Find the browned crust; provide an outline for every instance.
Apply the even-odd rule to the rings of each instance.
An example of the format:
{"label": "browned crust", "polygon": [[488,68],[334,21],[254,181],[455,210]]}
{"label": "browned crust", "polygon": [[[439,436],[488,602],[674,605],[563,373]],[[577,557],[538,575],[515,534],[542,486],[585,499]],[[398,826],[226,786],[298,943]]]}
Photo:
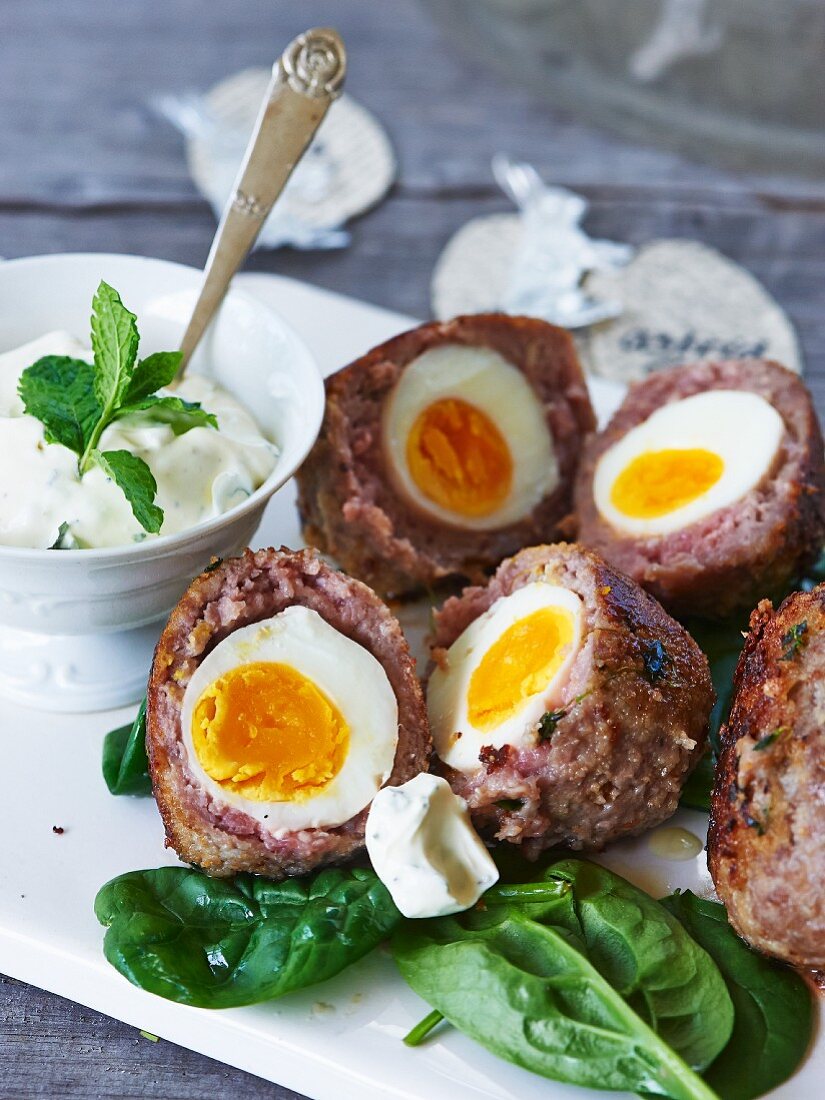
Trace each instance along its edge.
{"label": "browned crust", "polygon": [[[721,730],[722,746],[713,794],[707,859],[716,888],[737,931],[756,948],[796,965],[819,968],[825,966],[825,751],[823,724],[825,717],[825,584],[808,593],[794,593],[774,612],[769,600],[762,601],[751,616],[749,633],[735,673],[733,702],[728,722]],[[801,646],[795,651],[787,632],[805,622]],[[780,734],[767,744],[764,739],[778,730]]]}
{"label": "browned crust", "polygon": [[[588,442],[576,480],[575,499],[579,539],[644,586],[674,614],[721,617],[754,607],[759,598],[780,593],[816,558],[825,536],[825,465],[822,436],[809,393],[798,377],[775,362],[757,359],[699,363],[661,371],[634,385],[607,427]],[[749,390],[766,398],[782,416],[787,430],[776,464],[767,478],[739,502],[677,532],[661,537],[635,538],[618,534],[600,514],[594,502],[592,484],[597,463],[605,451],[662,405],[709,389]]]}
{"label": "browned crust", "polygon": [[[635,583],[606,564],[598,555],[576,544],[532,547],[503,562],[487,587],[474,587],[447,601],[435,618],[433,641],[434,658],[444,660],[444,652],[469,625],[500,598],[537,579],[546,579],[575,591],[585,603],[586,630],[580,652],[572,667],[561,718],[550,741],[520,752],[510,746],[484,757],[482,771],[469,777],[434,762],[458,793],[468,800],[475,823],[486,834],[521,845],[529,856],[557,843],[574,848],[600,848],[610,841],[637,834],[663,821],[675,811],[683,784],[703,751],[714,696],[707,660],[690,635]],[[659,641],[668,657],[662,678],[651,677],[645,663]],[[512,798],[524,800],[519,810],[507,805]]]}
{"label": "browned crust", "polygon": [[[405,595],[452,577],[480,580],[488,569],[519,548],[552,538],[570,506],[571,488],[583,436],[595,427],[595,420],[574,344],[568,332],[539,320],[502,314],[482,314],[422,325],[383,344],[326,380],[326,412],[319,439],[298,474],[299,505],[306,541],[334,557],[344,569],[386,595]],[[462,531],[427,518],[401,501],[388,476],[381,439],[381,408],[406,366],[425,350],[451,343],[492,348],[522,372],[541,402],[552,435],[560,472],[560,485],[522,521],[492,532]]]}
{"label": "browned crust", "polygon": [[384,667],[397,699],[399,711],[398,746],[389,785],[401,784],[428,766],[430,741],[424,703],[413,660],[397,620],[375,594],[363,584],[332,569],[312,550],[293,551],[283,548],[246,552],[195,578],[172,613],[156,647],[147,696],[147,745],[154,793],[166,828],[167,842],[185,862],[196,864],[214,876],[251,870],[274,878],[302,874],[320,865],[345,859],[362,848],[367,809],[337,829],[309,829],[277,836],[244,813],[212,801],[198,786],[188,768],[181,736],[180,710],[186,684],[207,653],[232,631],[299,603],[315,610],[341,632],[371,652]]}

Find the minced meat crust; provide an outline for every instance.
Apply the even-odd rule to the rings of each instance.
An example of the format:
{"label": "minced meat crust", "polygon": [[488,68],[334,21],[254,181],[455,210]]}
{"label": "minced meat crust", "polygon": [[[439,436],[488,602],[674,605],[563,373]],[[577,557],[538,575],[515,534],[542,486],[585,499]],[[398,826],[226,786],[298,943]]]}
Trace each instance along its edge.
{"label": "minced meat crust", "polygon": [[572,665],[559,718],[549,739],[525,750],[507,746],[484,757],[479,772],[469,776],[447,767],[436,758],[434,766],[469,804],[475,825],[486,835],[518,844],[529,857],[557,844],[576,849],[600,849],[610,841],[640,833],[668,818],[675,811],[683,784],[702,753],[714,696],[707,660],[690,635],[633,581],[612,569],[596,554],[574,543],[530,548],[503,562],[487,586],[470,588],[447,601],[435,618],[432,655],[437,663],[460,634],[498,599],[535,580],[560,584],[581,596],[585,616],[581,648]]}
{"label": "minced meat crust", "polygon": [[[721,618],[739,610],[750,611],[761,598],[783,592],[817,556],[825,538],[825,462],[822,437],[809,392],[798,377],[775,362],[753,359],[704,362],[656,372],[633,386],[607,427],[588,442],[576,480],[575,503],[578,539],[642,585],[675,614]],[[765,398],[783,418],[786,430],[775,462],[765,479],[742,499],[681,530],[663,536],[639,537],[620,534],[598,513],[593,494],[593,478],[599,459],[609,448],[663,405],[712,389],[748,390]],[[746,425],[731,425],[731,430],[748,430]]]}
{"label": "minced meat crust", "polygon": [[171,846],[184,862],[194,863],[216,877],[249,870],[276,878],[303,874],[320,865],[343,860],[362,848],[367,808],[339,827],[307,829],[274,836],[262,823],[228,805],[212,799],[195,781],[188,767],[181,732],[181,704],[187,684],[204,657],[229,633],[297,604],[316,611],[337,630],[365,647],[383,666],[398,702],[398,745],[389,785],[401,784],[429,766],[430,740],[422,693],[408,646],[395,617],[369,587],[330,568],[311,549],[293,552],[284,548],[246,552],[202,573],[193,581],[172,613],[157,645],[148,687],[147,744],[153,788]]}
{"label": "minced meat crust", "polygon": [[[484,314],[422,325],[376,348],[326,380],[326,414],[317,443],[297,475],[300,510],[306,542],[331,555],[344,570],[371,585],[380,593],[398,596],[412,593],[452,577],[480,581],[504,557],[523,547],[553,538],[570,507],[571,489],[583,437],[595,427],[595,419],[573,342],[568,332],[539,320],[498,314]],[[428,349],[448,344],[491,348],[522,372],[540,401],[551,434],[560,472],[560,484],[522,521],[493,531],[461,530],[429,518],[403,500],[392,484],[383,451],[381,424],[383,406],[407,365]]]}
{"label": "minced meat crust", "polygon": [[775,612],[767,599],[752,613],[749,633],[735,673],[735,691],[729,720],[721,731],[722,745],[713,794],[708,848],[710,872],[733,927],[757,949],[799,966],[825,968],[825,629],[825,584],[812,591],[790,595]]}

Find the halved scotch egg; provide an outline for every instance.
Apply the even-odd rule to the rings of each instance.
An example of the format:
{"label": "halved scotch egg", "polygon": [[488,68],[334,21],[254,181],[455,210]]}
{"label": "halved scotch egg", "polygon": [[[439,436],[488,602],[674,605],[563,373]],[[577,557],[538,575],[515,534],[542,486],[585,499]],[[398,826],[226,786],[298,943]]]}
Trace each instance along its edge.
{"label": "halved scotch egg", "polygon": [[609,841],[648,829],[674,813],[683,783],[702,753],[713,696],[707,660],[689,634],[634,582],[612,570],[601,558],[578,545],[560,544],[527,549],[504,561],[486,586],[469,588],[447,601],[434,618],[433,664],[427,685],[427,704],[436,757],[434,767],[469,804],[473,821],[482,834],[518,844],[531,856],[548,847],[599,848]]}
{"label": "halved scotch egg", "polygon": [[505,556],[523,545],[552,538],[569,509],[571,487],[583,436],[594,427],[594,416],[571,338],[561,330],[538,320],[492,314],[423,325],[382,345],[327,380],[327,411],[319,439],[299,474],[299,503],[306,539],[334,557],[347,570],[386,594],[407,594],[449,577],[479,578]]}
{"label": "halved scotch egg", "polygon": [[764,359],[695,364],[655,373],[632,388],[608,426],[588,442],[576,482],[575,501],[579,540],[603,554],[613,565],[629,574],[677,614],[717,617],[753,607],[760,598],[781,591],[817,556],[825,535],[825,465],[822,438],[810,396],[798,376]]}
{"label": "halved scotch egg", "polygon": [[385,785],[402,783],[427,767],[430,744],[422,696],[408,648],[395,618],[371,590],[325,565],[314,553],[269,550],[229,560],[194,581],[171,616],[157,647],[148,693],[147,736],[153,787],[171,845],[183,859],[219,876],[245,870],[281,878],[348,857],[362,847],[367,811],[376,792]]}

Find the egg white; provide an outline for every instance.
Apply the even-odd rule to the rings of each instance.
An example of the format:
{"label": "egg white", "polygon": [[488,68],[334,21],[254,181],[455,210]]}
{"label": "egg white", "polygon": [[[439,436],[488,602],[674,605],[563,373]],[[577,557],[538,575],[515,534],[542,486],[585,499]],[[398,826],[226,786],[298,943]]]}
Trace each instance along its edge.
{"label": "egg white", "polygon": [[[398,738],[398,704],[384,668],[370,652],[332,627],[315,611],[295,605],[270,618],[239,629],[221,641],[201,663],[186,687],[181,710],[182,736],[190,769],[197,782],[219,803],[227,804],[264,823],[275,834],[307,828],[332,827],[343,824],[365,807],[392,773]],[[322,792],[301,801],[254,801],[221,786],[205,772],[195,750],[192,733],[193,714],[198,700],[212,682],[233,669],[254,662],[279,662],[293,667],[314,683],[338,707],[350,730],[349,747],[343,766]]]}
{"label": "egg white", "polygon": [[[492,530],[511,524],[529,514],[541,500],[557,487],[560,477],[552,440],[540,402],[522,373],[498,353],[487,347],[450,344],[426,350],[406,367],[384,409],[383,434],[385,452],[390,470],[397,487],[411,504],[426,514],[448,525],[475,530]],[[408,466],[406,452],[408,437],[419,414],[432,403],[449,398],[460,399],[478,408],[495,424],[509,448],[513,465],[512,483],[507,497],[500,507],[486,515],[470,517],[445,508],[428,498],[415,483]]]}
{"label": "egg white", "polygon": [[[593,482],[593,494],[598,511],[613,527],[626,534],[637,536],[654,536],[672,533],[738,501],[754,488],[771,469],[781,443],[785,428],[782,418],[767,400],[753,392],[734,390],[711,390],[664,405],[605,452],[597,464]],[[624,515],[610,500],[614,482],[631,461],[647,452],[668,449],[687,449],[700,448],[717,454],[724,463],[723,475],[706,492],[684,505],[658,517],[641,518]]]}
{"label": "egg white", "polygon": [[[500,748],[507,744],[519,748],[529,748],[538,743],[538,723],[546,711],[555,709],[561,699],[570,668],[581,646],[583,627],[583,603],[577,594],[559,585],[536,580],[499,599],[464,631],[448,649],[443,667],[436,667],[429,680],[427,698],[429,719],[436,753],[448,766],[470,775],[482,767],[478,754],[485,747]],[[568,652],[550,681],[541,691],[527,698],[520,709],[495,729],[484,731],[473,726],[469,720],[467,699],[471,677],[487,652],[508,628],[536,611],[552,606],[561,607],[573,613],[574,633]]]}

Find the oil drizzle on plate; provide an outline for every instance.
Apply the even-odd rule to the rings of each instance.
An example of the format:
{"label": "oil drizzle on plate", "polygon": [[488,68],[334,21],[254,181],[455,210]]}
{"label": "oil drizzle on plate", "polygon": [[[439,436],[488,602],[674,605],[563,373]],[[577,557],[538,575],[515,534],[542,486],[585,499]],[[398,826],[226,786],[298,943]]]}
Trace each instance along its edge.
{"label": "oil drizzle on plate", "polygon": [[680,827],[670,826],[655,830],[648,839],[648,846],[652,854],[662,859],[674,861],[686,861],[694,858],[702,852],[703,848],[702,841],[693,833]]}

